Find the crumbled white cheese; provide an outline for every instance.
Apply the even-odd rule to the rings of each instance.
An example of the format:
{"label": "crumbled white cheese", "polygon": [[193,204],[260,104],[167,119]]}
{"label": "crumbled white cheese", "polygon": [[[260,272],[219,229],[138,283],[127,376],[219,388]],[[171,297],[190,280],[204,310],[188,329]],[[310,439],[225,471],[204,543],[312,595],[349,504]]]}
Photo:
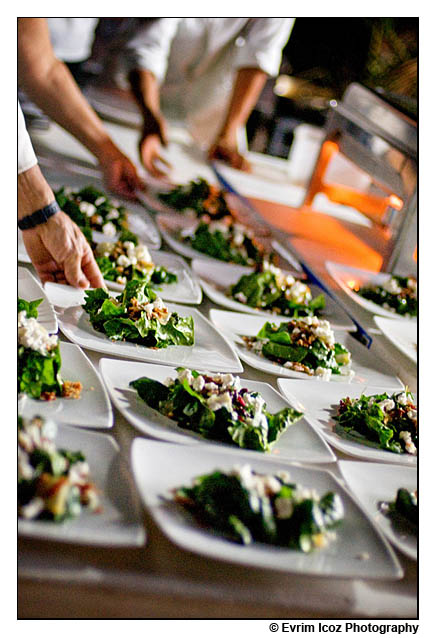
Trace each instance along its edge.
{"label": "crumbled white cheese", "polygon": [[402,431],[399,433],[399,437],[403,440],[405,444],[405,448],[408,453],[413,455],[417,455],[417,449],[412,440],[410,432],[406,431]]}
{"label": "crumbled white cheese", "polygon": [[82,213],[83,213],[88,217],[92,217],[96,211],[96,206],[91,203],[84,201],[83,201],[79,203],[79,208]]}
{"label": "crumbled white cheese", "polygon": [[103,196],[101,196],[95,200],[94,205],[97,207],[105,203],[106,198]]}
{"label": "crumbled white cheese", "polygon": [[57,335],[50,335],[44,326],[39,323],[36,318],[28,318],[25,311],[21,311],[18,315],[18,344],[38,352],[44,356],[59,343]]}
{"label": "crumbled white cheese", "polygon": [[115,226],[110,220],[103,225],[102,230],[103,234],[107,236],[115,236],[117,231]]}
{"label": "crumbled white cheese", "polygon": [[119,218],[120,213],[119,212],[117,209],[114,208],[110,210],[106,217],[106,218],[108,221]]}
{"label": "crumbled white cheese", "polygon": [[233,412],[232,400],[231,395],[227,392],[220,394],[212,394],[207,400],[207,405],[212,411],[216,411],[223,407],[231,413]]}
{"label": "crumbled white cheese", "polygon": [[383,282],[382,287],[385,290],[391,294],[395,295],[401,293],[402,289],[399,285],[395,278],[391,277],[387,281]]}
{"label": "crumbled white cheese", "polygon": [[332,373],[332,370],[328,368],[324,368],[320,366],[315,369],[315,375],[319,377],[324,381],[329,381],[331,377]]}
{"label": "crumbled white cheese", "polygon": [[205,381],[203,376],[199,375],[198,377],[194,378],[192,385],[193,389],[197,392],[201,392],[203,389],[205,385]]}
{"label": "crumbled white cheese", "polygon": [[389,412],[395,408],[395,404],[393,400],[389,398],[385,399],[377,404],[380,408],[385,413]]}

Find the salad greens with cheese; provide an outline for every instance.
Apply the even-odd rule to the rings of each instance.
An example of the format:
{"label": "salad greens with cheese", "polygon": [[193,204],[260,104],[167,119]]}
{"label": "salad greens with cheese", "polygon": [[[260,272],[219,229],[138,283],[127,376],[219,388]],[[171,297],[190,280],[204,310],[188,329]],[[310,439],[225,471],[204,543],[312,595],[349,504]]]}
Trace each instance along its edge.
{"label": "salad greens with cheese", "polygon": [[188,228],[181,232],[180,238],[184,243],[189,243],[192,248],[202,253],[223,261],[244,265],[254,265],[262,262],[265,257],[265,251],[263,247],[255,238],[252,231],[247,227],[237,222],[232,217],[228,216],[216,221],[197,221],[195,227]]}
{"label": "salad greens with cheese", "polygon": [[334,418],[336,422],[335,432],[359,442],[370,445],[399,454],[417,455],[418,440],[417,411],[411,392],[404,390],[390,395],[386,392],[369,396],[363,395],[357,399],[345,398],[341,400],[338,409],[338,413]]}
{"label": "salad greens with cheese", "polygon": [[53,521],[58,523],[78,516],[85,509],[98,512],[99,506],[98,490],[90,481],[88,464],[82,452],[59,449],[56,445],[56,425],[50,421],[46,421],[38,415],[29,420],[19,417],[18,425],[18,514],[20,518],[31,520],[42,520]]}
{"label": "salad greens with cheese", "polygon": [[204,178],[199,178],[192,180],[187,184],[181,184],[167,192],[160,193],[158,197],[164,204],[181,212],[186,211],[192,212],[198,217],[206,215],[219,219],[230,214],[230,210],[227,204],[225,197],[224,192],[215,186],[211,185]]}
{"label": "salad greens with cheese", "polygon": [[301,418],[303,414],[289,406],[274,414],[269,412],[265,401],[258,392],[253,392],[241,386],[240,378],[229,374],[201,374],[194,370],[179,368],[177,379],[168,378],[164,384],[144,376],[129,383],[145,403],[162,414],[176,421],[180,427],[196,432],[206,438],[237,445],[238,447],[262,451],[268,451],[286,429]]}
{"label": "salad greens with cheese", "polygon": [[392,275],[388,280],[381,285],[369,285],[358,289],[357,293],[361,296],[381,306],[385,309],[400,315],[413,317],[417,316],[418,307],[417,296],[417,282],[415,278]]}
{"label": "salad greens with cheese", "polygon": [[242,276],[237,283],[231,286],[229,292],[230,296],[237,301],[251,307],[294,318],[317,314],[325,307],[325,299],[323,293],[313,299],[309,286],[303,282],[294,278],[291,274],[286,275],[282,270],[267,262],[263,262],[261,270]]}
{"label": "salad greens with cheese", "polygon": [[351,374],[350,366],[351,362],[350,352],[342,344],[335,342],[334,334],[328,321],[310,316],[283,322],[278,325],[267,321],[255,337],[242,336],[248,349],[273,361],[287,368],[310,375],[319,376],[325,380],[329,380],[331,374]]}
{"label": "salad greens with cheese", "polygon": [[399,488],[394,502],[388,504],[388,513],[394,518],[406,521],[413,526],[417,526],[418,524],[419,512],[417,494],[416,490],[411,491],[405,488]]}
{"label": "salad greens with cheese", "polygon": [[44,326],[37,321],[38,313],[37,308],[42,300],[28,301],[18,298],[18,392],[23,393],[35,399],[53,400],[58,396],[69,398],[79,398],[82,385],[78,382],[64,381],[61,376],[61,357],[57,335],[50,335]]}
{"label": "salad greens with cheese", "polygon": [[116,200],[109,198],[105,193],[90,185],[79,190],[74,190],[68,187],[63,187],[55,192],[56,200],[62,210],[71,217],[76,224],[84,231],[89,240],[91,232],[93,230],[102,232],[109,237],[114,237],[118,232],[128,229],[128,213],[126,208],[122,206]]}
{"label": "salad greens with cheese", "polygon": [[288,472],[279,472],[269,475],[254,472],[248,464],[226,472],[218,470],[195,478],[190,486],[182,486],[174,490],[174,500],[193,514],[201,523],[220,533],[230,540],[245,545],[256,542],[283,547],[308,553],[315,549],[326,547],[335,537],[335,528],[340,525],[344,517],[344,508],[340,496],[334,492],[328,492],[321,496],[313,489],[307,489],[293,482]]}
{"label": "salad greens with cheese", "polygon": [[92,243],[93,252],[100,270],[105,280],[125,285],[128,281],[136,279],[152,286],[177,282],[177,275],[169,271],[164,267],[155,265],[147,247],[138,241],[138,237],[131,233],[123,232],[116,242],[108,242]]}
{"label": "salad greens with cheese", "polygon": [[85,290],[86,299],[83,307],[88,314],[92,326],[113,340],[129,341],[153,348],[164,348],[171,345],[181,345],[190,346],[194,344],[194,324],[192,316],[180,317],[177,312],[171,312],[153,290],[143,282],[136,280],[129,281],[120,295],[113,297],[103,288]]}

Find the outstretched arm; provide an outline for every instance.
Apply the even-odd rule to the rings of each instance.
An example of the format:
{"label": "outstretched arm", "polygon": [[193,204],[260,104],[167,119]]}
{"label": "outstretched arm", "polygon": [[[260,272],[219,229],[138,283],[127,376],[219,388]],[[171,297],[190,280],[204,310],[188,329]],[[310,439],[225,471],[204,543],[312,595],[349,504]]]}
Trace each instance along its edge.
{"label": "outstretched arm", "polygon": [[126,197],[134,198],[135,190],[143,187],[133,164],[114,144],[99,118],[87,102],[65,64],[56,58],[51,45],[47,23],[44,18],[20,18],[18,22],[18,72],[20,84],[32,100],[56,122],[71,133],[95,155],[103,171],[108,188]]}
{"label": "outstretched arm", "polygon": [[218,159],[226,162],[235,168],[245,170],[249,170],[249,163],[238,153],[237,140],[237,134],[239,129],[245,125],[255,105],[267,79],[267,74],[262,70],[258,68],[242,68],[238,70],[226,117],[224,123],[220,132],[210,149],[208,154],[210,159]]}

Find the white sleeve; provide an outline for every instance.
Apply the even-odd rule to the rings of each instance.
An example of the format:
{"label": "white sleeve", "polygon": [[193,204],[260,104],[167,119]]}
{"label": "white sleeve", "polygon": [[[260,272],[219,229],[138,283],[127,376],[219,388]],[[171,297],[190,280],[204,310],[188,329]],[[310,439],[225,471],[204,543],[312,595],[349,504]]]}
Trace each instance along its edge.
{"label": "white sleeve", "polygon": [[27,131],[23,114],[19,102],[18,105],[18,174],[28,170],[37,164],[37,161],[29,135]]}
{"label": "white sleeve", "polygon": [[172,41],[176,33],[179,23],[182,18],[161,18],[151,24],[146,26],[130,40],[126,47],[128,60],[128,65],[132,68],[137,68],[152,71],[160,84],[164,80],[167,70],[168,60]]}
{"label": "white sleeve", "polygon": [[280,65],[282,57],[282,50],[289,38],[294,24],[295,18],[254,18],[252,23],[241,41],[241,46],[236,45],[237,50],[234,62],[234,68],[259,68],[271,76],[277,75]]}

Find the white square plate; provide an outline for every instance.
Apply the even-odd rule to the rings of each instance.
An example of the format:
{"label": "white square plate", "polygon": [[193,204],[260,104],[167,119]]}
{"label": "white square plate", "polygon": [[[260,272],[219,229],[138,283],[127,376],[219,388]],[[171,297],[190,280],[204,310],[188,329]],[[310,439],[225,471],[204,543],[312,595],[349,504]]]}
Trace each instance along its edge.
{"label": "white square plate", "polygon": [[127,468],[121,457],[119,448],[114,439],[110,436],[59,425],[56,440],[56,446],[74,451],[82,451],[89,463],[91,479],[99,489],[102,508],[101,514],[85,511],[77,518],[60,523],[45,521],[18,519],[18,531],[20,535],[52,541],[105,546],[142,546],[145,541],[145,533],[142,522],[140,508],[133,490]]}
{"label": "white square plate", "polygon": [[403,319],[388,319],[375,316],[374,321],[383,334],[395,347],[412,361],[417,364],[417,339],[418,329],[417,322],[411,321],[407,322]]}
{"label": "white square plate", "polygon": [[384,317],[395,318],[404,321],[415,321],[417,318],[404,317],[388,310],[377,304],[359,295],[354,289],[370,285],[381,285],[390,279],[391,274],[387,273],[370,271],[349,266],[333,262],[327,261],[325,265],[327,270],[331,276],[342,289],[352,300],[370,313],[379,315]]}
{"label": "white square plate", "polygon": [[[162,299],[179,303],[191,304],[196,305],[201,303],[202,297],[202,292],[196,277],[194,277],[192,272],[187,263],[183,258],[168,252],[151,250],[150,253],[153,263],[158,266],[164,266],[168,271],[177,275],[177,282],[169,284],[152,285],[152,287]],[[124,285],[109,281],[105,281],[108,288],[121,292],[124,288]]]}
{"label": "white square plate", "polygon": [[393,387],[349,384],[319,384],[316,388],[311,381],[299,381],[288,379],[278,379],[278,385],[281,392],[298,409],[304,409],[307,419],[320,433],[330,445],[346,454],[364,459],[413,466],[417,466],[417,457],[409,454],[398,454],[367,445],[341,436],[334,431],[335,422],[333,418],[337,413],[337,408],[341,399],[347,397],[358,398],[363,394],[367,396],[384,392],[391,393],[400,389],[395,384]]}
{"label": "white square plate", "polygon": [[83,301],[78,297],[84,293],[70,287],[55,284],[46,284],[46,290],[49,298],[58,311],[58,318],[60,329],[68,339],[82,347],[95,351],[130,359],[146,361],[165,365],[182,366],[192,368],[207,368],[215,371],[234,372],[241,372],[243,368],[232,346],[199,311],[192,307],[172,304],[167,304],[171,312],[176,311],[182,316],[192,316],[194,321],[194,330],[195,344],[191,346],[171,346],[161,349],[154,349],[126,341],[112,341],[103,333],[99,332],[92,327],[87,314],[80,305]]}
{"label": "white square plate", "polygon": [[[224,262],[218,263],[203,259],[194,259],[191,266],[198,278],[204,291],[213,302],[238,312],[245,312],[259,316],[265,316],[278,321],[286,321],[290,318],[275,314],[270,311],[254,308],[237,301],[226,294],[231,286],[236,284],[242,276],[253,272],[253,268],[229,264]],[[330,297],[324,294],[326,305],[321,314],[323,318],[328,319],[334,328],[353,329],[354,325],[342,309],[332,301]],[[315,285],[310,285],[313,298],[323,293],[322,289]],[[297,274],[283,271],[287,274]]]}
{"label": "white square plate", "polygon": [[390,517],[381,511],[381,503],[394,502],[399,488],[405,488],[412,491],[417,489],[417,470],[413,468],[408,468],[394,465],[378,464],[350,461],[340,461],[339,466],[343,476],[350,489],[357,498],[368,515],[381,529],[392,544],[412,560],[417,560],[417,547],[418,539],[412,528],[406,526],[402,529],[391,521]]}
{"label": "white square plate", "polygon": [[[203,438],[198,434],[179,427],[176,422],[162,415],[148,406],[129,385],[129,382],[144,376],[163,382],[168,377],[176,378],[177,374],[175,369],[164,366],[134,362],[127,362],[110,359],[101,359],[100,364],[101,373],[115,406],[131,424],[146,435],[172,442],[185,444],[204,443],[214,444],[225,450],[241,450],[238,446],[216,442]],[[271,453],[266,454],[284,462],[288,460],[313,463],[329,463],[337,459],[328,446],[303,417],[287,429],[275,444]],[[269,384],[241,379],[242,387],[246,387],[253,391],[258,391],[266,401],[269,411],[274,413],[290,405]],[[260,452],[247,451],[256,455]]]}
{"label": "white square plate", "polygon": [[30,302],[39,299],[43,300],[37,309],[38,313],[38,322],[45,327],[49,333],[56,333],[58,330],[58,324],[54,309],[40,283],[27,268],[18,267],[18,297]]}
{"label": "white square plate", "polygon": [[[252,336],[256,335],[268,319],[263,317],[213,309],[209,312],[211,320],[224,336],[233,341],[239,357],[254,368],[278,376],[285,376],[305,380],[310,379],[312,383],[320,383],[325,384],[320,377],[307,375],[282,366],[248,349],[240,335]],[[402,387],[402,385],[391,368],[360,343],[346,331],[336,330],[335,335],[336,340],[344,345],[352,354],[352,369],[356,375],[331,375],[330,383],[335,384],[349,382],[356,384],[368,383],[377,384],[387,384]]]}
{"label": "white square plate", "polygon": [[45,401],[34,399],[26,395],[20,401],[20,413],[24,416],[29,418],[38,415],[55,420],[57,422],[81,427],[102,428],[112,428],[113,420],[112,409],[108,395],[99,375],[90,361],[78,346],[70,343],[59,341],[62,364],[61,369],[61,375],[64,380],[81,382],[83,386],[80,399],[57,398],[53,401]]}
{"label": "white square plate", "polygon": [[[131,452],[132,465],[136,483],[142,499],[160,528],[171,541],[186,550],[220,560],[260,568],[310,575],[344,578],[377,579],[390,580],[402,578],[402,570],[392,550],[380,532],[371,522],[331,473],[279,462],[261,456],[240,452],[234,455],[209,445],[203,445],[200,454],[198,446],[181,446],[137,438],[133,444]],[[248,462],[257,472],[268,473],[286,470],[296,482],[306,487],[315,489],[321,494],[333,490],[341,496],[345,510],[345,519],[336,532],[337,538],[326,548],[309,554],[259,543],[244,546],[230,541],[200,526],[191,515],[171,500],[171,490],[191,483],[195,477],[219,469],[226,471]]]}

